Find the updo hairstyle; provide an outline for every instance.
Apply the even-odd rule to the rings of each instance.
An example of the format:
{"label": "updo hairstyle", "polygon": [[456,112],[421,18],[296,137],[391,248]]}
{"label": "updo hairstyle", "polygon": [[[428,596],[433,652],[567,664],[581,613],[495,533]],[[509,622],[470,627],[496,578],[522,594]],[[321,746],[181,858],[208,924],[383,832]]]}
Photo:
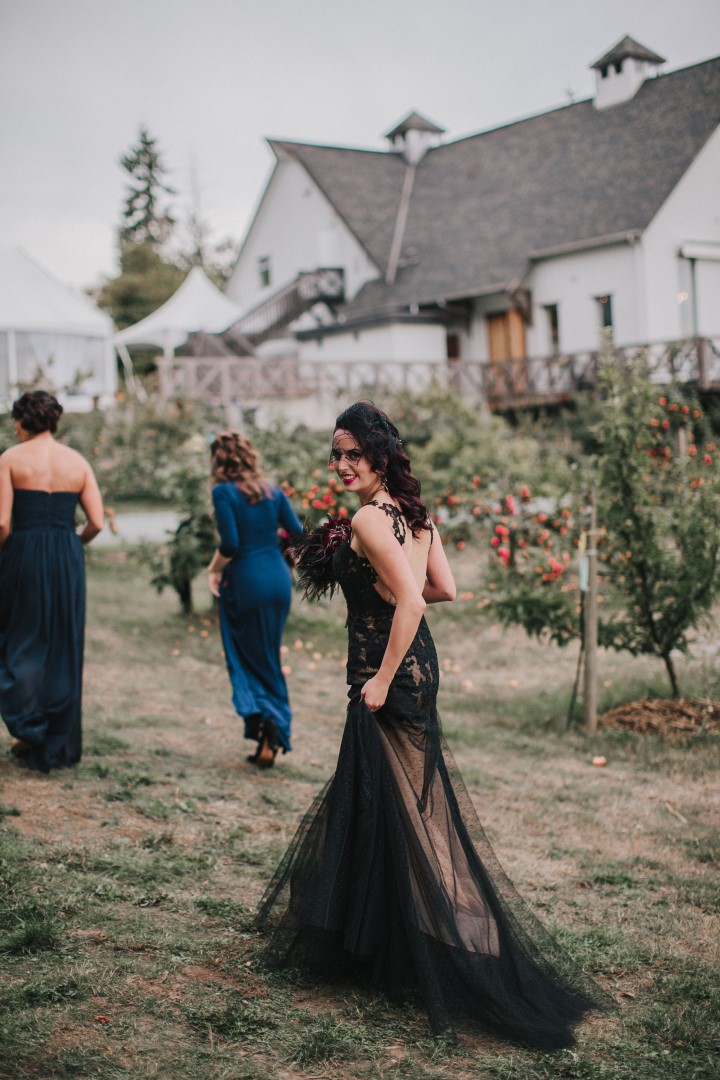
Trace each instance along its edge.
{"label": "updo hairstyle", "polygon": [[420,483],[411,471],[409,458],[403,449],[398,430],[383,411],[370,401],[359,401],[350,406],[337,417],[334,431],[343,430],[349,432],[355,439],[372,468],[382,479],[388,493],[398,504],[414,536],[424,530],[432,531],[432,525],[426,508],[420,499]]}
{"label": "updo hairstyle", "polygon": [[218,433],[211,445],[211,475],[215,483],[235,483],[252,505],[269,495],[269,483],[261,467],[260,455],[248,437],[236,431],[226,431]]}
{"label": "updo hairstyle", "polygon": [[48,431],[52,433],[56,431],[59,419],[63,412],[63,408],[54,396],[42,390],[24,392],[20,398],[15,401],[12,407],[12,415],[13,419],[20,422],[22,428],[30,434],[35,435]]}

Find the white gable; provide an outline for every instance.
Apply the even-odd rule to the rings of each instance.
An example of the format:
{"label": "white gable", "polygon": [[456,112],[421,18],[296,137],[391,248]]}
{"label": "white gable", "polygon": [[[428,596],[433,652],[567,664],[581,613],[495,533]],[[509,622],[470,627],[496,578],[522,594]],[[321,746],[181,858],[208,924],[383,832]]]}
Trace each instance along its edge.
{"label": "white gable", "polygon": [[674,339],[698,336],[714,337],[720,334],[720,265],[716,255],[720,242],[720,127],[708,141],[658,212],[643,236],[645,295],[649,333],[656,339]]}
{"label": "white gable", "polygon": [[[295,279],[299,273],[322,268],[340,268],[344,269],[346,298],[353,298],[365,282],[378,278],[380,271],[309,174],[295,159],[288,157],[278,161],[226,288],[227,295],[245,311],[249,311]],[[269,282],[264,284],[261,274],[264,269]]]}

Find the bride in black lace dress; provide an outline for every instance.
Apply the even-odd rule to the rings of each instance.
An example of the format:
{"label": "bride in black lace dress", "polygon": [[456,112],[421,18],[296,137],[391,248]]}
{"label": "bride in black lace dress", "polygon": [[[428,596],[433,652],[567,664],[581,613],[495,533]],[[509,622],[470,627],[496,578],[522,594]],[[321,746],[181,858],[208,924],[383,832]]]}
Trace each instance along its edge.
{"label": "bride in black lace dress", "polygon": [[423,614],[427,603],[455,598],[455,585],[439,537],[419,497],[420,489],[393,423],[372,403],[359,401],[337,417],[330,461],[343,485],[357,495],[361,505],[351,522],[333,521],[310,534],[299,554],[300,580],[309,596],[341,587],[348,605],[348,714],[335,775],[315,799],[268,888],[260,906],[257,925],[270,936],[266,957],[272,965],[308,969],[329,977],[364,978],[400,1000],[420,995],[436,1032],[460,1028],[491,1029],[532,1046],[551,1050],[573,1044],[572,1028],[588,1010],[606,1005],[602,992],[573,967],[521,901],[494,856],[443,738],[436,709],[438,666],[434,644]]}

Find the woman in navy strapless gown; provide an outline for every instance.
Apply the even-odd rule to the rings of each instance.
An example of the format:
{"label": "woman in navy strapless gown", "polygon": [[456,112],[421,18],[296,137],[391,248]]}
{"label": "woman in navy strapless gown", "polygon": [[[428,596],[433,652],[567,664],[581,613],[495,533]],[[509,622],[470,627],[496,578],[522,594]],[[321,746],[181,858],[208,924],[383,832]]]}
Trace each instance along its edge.
{"label": "woman in navy strapless gown", "polygon": [[245,722],[245,737],[257,741],[257,750],[247,760],[262,767],[272,766],[278,749],[291,750],[291,712],[280,657],[281,638],[291,603],[291,573],[279,547],[279,528],[297,540],[303,530],[285,494],[263,476],[257,452],[248,438],[234,431],[218,434],[211,447],[211,469],[215,485],[212,493],[221,544],[209,567],[210,589],[219,599],[223,643],[233,694],[233,705]]}
{"label": "woman in navy strapless gown", "polygon": [[[102,502],[92,469],[81,455],[53,439],[62,408],[56,399],[42,390],[21,395],[12,408],[19,444],[0,456],[0,712],[13,738],[12,751],[31,768],[43,771],[76,763],[81,757],[81,700],[85,610],[85,574],[82,547],[103,528]],[[88,520],[79,535],[75,529],[75,510],[80,502]]]}

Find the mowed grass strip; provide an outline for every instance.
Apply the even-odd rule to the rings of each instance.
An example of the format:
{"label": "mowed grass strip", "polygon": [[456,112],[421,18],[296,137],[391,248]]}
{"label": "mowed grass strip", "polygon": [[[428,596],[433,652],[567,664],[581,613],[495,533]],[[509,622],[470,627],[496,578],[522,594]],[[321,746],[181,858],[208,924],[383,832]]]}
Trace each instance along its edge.
{"label": "mowed grass strip", "polygon": [[[529,903],[580,965],[615,997],[619,1011],[587,1022],[573,1051],[543,1056],[494,1038],[433,1039],[415,1003],[395,1004],[356,986],[322,986],[291,972],[281,977],[264,972],[252,918],[256,904],[303,811],[333,769],[345,713],[343,608],[340,604],[296,605],[285,636],[295,721],[295,750],[268,773],[253,772],[231,704],[217,622],[197,583],[198,614],[181,619],[173,595],[157,596],[130,552],[96,552],[90,556],[84,759],[75,769],[45,777],[27,773],[8,755],[0,758],[0,891],[0,1076],[41,1079],[65,1076],[250,1080],[301,1077],[425,1080],[445,1078],[715,1080],[720,1043],[718,957],[718,740],[703,738],[681,744],[619,732],[564,731],[576,656],[495,628],[475,603],[429,613],[443,666],[440,707],[448,740],[497,855]],[[650,663],[606,655],[600,659],[608,704],[661,689]],[[467,557],[457,561],[462,587],[472,589],[477,571]],[[598,753],[608,758],[602,770],[590,764]],[[690,661],[682,678],[700,677]]]}

